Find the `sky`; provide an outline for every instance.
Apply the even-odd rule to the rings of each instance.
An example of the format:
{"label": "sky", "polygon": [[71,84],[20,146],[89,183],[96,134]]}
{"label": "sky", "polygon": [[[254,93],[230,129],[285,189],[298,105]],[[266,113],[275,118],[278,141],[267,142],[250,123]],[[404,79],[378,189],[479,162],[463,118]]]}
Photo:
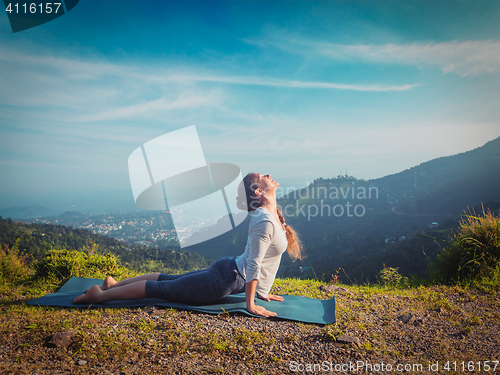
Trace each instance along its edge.
{"label": "sky", "polygon": [[196,125],[206,161],[238,164],[244,174],[251,172],[269,173],[285,187],[301,188],[319,177],[330,178],[346,172],[358,178],[373,179],[405,170],[426,161],[471,150],[500,136],[500,1],[223,1],[139,1],[82,0],[69,12],[53,21],[13,34],[6,12],[0,18],[0,208],[52,204],[59,198],[67,202],[109,191],[126,191],[132,196],[127,161],[130,154],[144,143],[172,131]]}

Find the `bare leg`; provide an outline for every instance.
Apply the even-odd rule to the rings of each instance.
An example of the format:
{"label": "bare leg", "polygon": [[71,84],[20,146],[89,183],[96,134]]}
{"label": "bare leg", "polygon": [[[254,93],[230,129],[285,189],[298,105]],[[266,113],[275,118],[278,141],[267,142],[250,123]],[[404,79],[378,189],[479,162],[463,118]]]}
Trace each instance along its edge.
{"label": "bare leg", "polygon": [[145,287],[146,283],[146,280],[140,280],[140,281],[129,283],[120,287],[116,287],[102,291],[98,285],[94,285],[83,294],[76,297],[72,302],[76,304],[85,304],[100,303],[115,300],[128,300],[141,299],[146,297]]}
{"label": "bare leg", "polygon": [[113,277],[109,276],[105,279],[103,283],[100,287],[102,291],[112,288],[120,287],[128,284],[133,283],[140,281],[149,280],[157,281],[160,274],[160,273],[156,272],[155,273],[151,273],[134,277],[120,281],[117,282]]}

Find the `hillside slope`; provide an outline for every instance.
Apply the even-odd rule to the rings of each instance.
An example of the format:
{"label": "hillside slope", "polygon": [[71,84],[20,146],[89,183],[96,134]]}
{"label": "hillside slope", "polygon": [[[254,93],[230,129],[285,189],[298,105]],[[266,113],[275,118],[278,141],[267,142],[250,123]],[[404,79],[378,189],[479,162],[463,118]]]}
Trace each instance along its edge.
{"label": "hillside slope", "polygon": [[[365,181],[346,176],[332,179],[319,178],[307,187],[289,194],[277,201],[286,214],[287,223],[293,226],[302,238],[308,257],[304,261],[293,263],[285,256],[279,272],[281,276],[302,276],[300,267],[312,267],[319,278],[323,273],[327,279],[339,267],[345,267],[356,281],[374,281],[374,276],[382,267],[382,263],[390,263],[389,259],[395,259],[395,249],[384,255],[389,243],[395,239],[410,239],[427,229],[431,223],[436,222],[451,233],[453,226],[451,222],[458,223],[458,216],[473,207],[480,211],[482,202],[488,208],[497,209],[500,201],[500,137],[472,151],[430,161],[397,174],[374,180]],[[248,219],[232,231],[213,239],[185,249],[213,259],[224,256],[241,254],[246,244]],[[420,258],[413,268],[406,267],[408,272],[424,276],[427,261],[435,252],[435,248],[425,256],[419,247]],[[412,242],[416,245],[419,241],[405,242],[405,248]],[[452,220],[443,227],[446,220]],[[361,269],[361,264],[365,265],[366,269]],[[412,263],[408,257],[405,262]],[[314,277],[311,271],[308,277]]]}
{"label": "hillside slope", "polygon": [[401,201],[396,206],[397,211],[415,214],[443,214],[454,215],[461,214],[466,207],[471,207],[483,202],[500,199],[500,137],[487,143],[483,146],[470,151],[455,155],[432,160],[394,175],[370,181],[389,193]]}

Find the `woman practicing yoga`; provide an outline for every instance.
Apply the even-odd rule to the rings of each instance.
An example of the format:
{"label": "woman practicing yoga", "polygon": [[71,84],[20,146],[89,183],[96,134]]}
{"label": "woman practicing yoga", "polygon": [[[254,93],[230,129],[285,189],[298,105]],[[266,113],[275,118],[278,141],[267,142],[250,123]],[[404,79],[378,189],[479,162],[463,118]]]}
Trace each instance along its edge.
{"label": "woman practicing yoga", "polygon": [[158,298],[170,301],[189,303],[205,303],[217,301],[228,295],[245,292],[246,296],[246,308],[248,312],[266,317],[277,315],[254,303],[255,293],[260,298],[267,301],[283,301],[283,297],[269,294],[279,266],[282,254],[287,250],[293,260],[302,258],[301,245],[294,230],[286,224],[276,202],[276,191],[279,184],[268,175],[249,173],[243,180],[238,192],[237,204],[239,208],[251,212],[248,240],[244,253],[237,257],[225,257],[215,262],[207,269],[195,271],[180,275],[169,275],[158,273],[151,273],[117,282],[109,275],[101,286],[94,285],[83,294],[75,298],[73,303],[78,304],[100,303],[113,300],[127,300],[149,298]]}

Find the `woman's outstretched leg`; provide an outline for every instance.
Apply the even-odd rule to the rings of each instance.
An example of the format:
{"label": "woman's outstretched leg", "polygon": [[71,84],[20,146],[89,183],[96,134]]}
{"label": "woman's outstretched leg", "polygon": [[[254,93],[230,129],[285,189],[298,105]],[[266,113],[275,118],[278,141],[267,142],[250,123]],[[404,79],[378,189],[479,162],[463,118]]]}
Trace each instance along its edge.
{"label": "woman's outstretched leg", "polygon": [[174,280],[186,276],[202,272],[207,270],[197,270],[193,271],[187,273],[176,275],[172,275],[162,274],[158,272],[151,273],[130,278],[117,282],[113,277],[109,276],[105,279],[103,283],[100,287],[101,290],[106,290],[112,288],[118,287],[139,281],[147,280],[158,281],[161,274],[161,280]]}
{"label": "woman's outstretched leg", "polygon": [[75,298],[73,303],[80,304],[100,303],[115,300],[127,300],[147,298],[160,298],[171,301],[204,303],[220,299],[237,289],[239,290],[244,283],[244,279],[239,280],[242,285],[238,285],[236,264],[233,258],[224,258],[214,263],[209,269],[190,272],[182,275],[162,275],[161,277],[156,273],[144,275],[114,283],[114,279],[108,279],[104,282],[110,284],[108,289],[102,290],[98,285],[94,285],[83,294]]}
{"label": "woman's outstretched leg", "polygon": [[112,288],[120,287],[122,286],[140,281],[149,280],[157,281],[160,274],[160,273],[156,272],[155,273],[151,273],[130,278],[120,281],[117,282],[114,278],[110,276],[106,277],[106,278],[100,288],[102,291]]}
{"label": "woman's outstretched leg", "polygon": [[166,274],[160,274],[157,280],[157,281],[170,280],[175,280],[180,278],[197,274],[202,273],[207,271],[207,269],[201,269],[199,270],[191,271],[186,273],[174,275]]}
{"label": "woman's outstretched leg", "polygon": [[132,300],[146,298],[145,286],[147,280],[141,280],[136,282],[126,284],[118,287],[114,287],[106,290],[101,290],[99,286],[95,285],[86,291],[86,293],[78,296],[73,300],[74,304],[88,304],[101,303],[114,300]]}
{"label": "woman's outstretched leg", "polygon": [[146,281],[146,298],[158,298],[170,301],[189,303],[204,303],[218,300],[232,293],[235,289],[239,289],[242,286],[234,284],[237,282],[237,273],[236,264],[233,257],[227,257],[219,260],[214,263],[207,269],[190,272],[182,275],[161,275],[156,282],[150,281]]}

